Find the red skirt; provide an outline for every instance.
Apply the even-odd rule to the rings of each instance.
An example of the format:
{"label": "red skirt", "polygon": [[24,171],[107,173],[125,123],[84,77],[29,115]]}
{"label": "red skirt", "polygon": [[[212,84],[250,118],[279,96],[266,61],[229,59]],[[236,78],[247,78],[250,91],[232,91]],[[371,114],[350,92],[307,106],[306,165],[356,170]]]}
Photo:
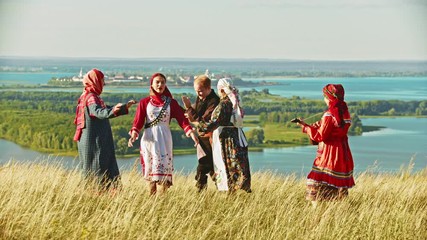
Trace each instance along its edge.
{"label": "red skirt", "polygon": [[308,181],[307,185],[319,184],[331,186],[337,188],[352,188],[355,184],[353,174],[354,165],[351,152],[346,141],[335,141],[327,143],[320,142],[318,146],[317,154],[312,167],[311,171],[307,177]]}

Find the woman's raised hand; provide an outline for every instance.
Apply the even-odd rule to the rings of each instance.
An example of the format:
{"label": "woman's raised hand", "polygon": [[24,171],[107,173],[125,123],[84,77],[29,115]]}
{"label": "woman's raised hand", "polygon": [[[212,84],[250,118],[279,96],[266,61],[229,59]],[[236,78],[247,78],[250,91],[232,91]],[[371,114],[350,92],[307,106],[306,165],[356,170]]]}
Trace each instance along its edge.
{"label": "woman's raised hand", "polygon": [[113,108],[113,112],[116,114],[121,111],[120,110],[120,108],[124,105],[121,103],[116,104]]}
{"label": "woman's raised hand", "polygon": [[129,100],[126,105],[127,108],[130,108],[132,105],[138,103],[136,101],[132,99],[133,100]]}

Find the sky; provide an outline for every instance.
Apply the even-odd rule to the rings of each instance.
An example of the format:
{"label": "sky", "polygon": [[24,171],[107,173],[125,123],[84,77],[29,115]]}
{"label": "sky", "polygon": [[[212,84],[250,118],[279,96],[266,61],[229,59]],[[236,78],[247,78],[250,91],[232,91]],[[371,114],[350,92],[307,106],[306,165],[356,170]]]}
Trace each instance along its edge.
{"label": "sky", "polygon": [[264,59],[328,60],[427,60],[427,0],[208,0],[33,0],[0,0],[0,56],[61,57],[118,58],[189,58]]}

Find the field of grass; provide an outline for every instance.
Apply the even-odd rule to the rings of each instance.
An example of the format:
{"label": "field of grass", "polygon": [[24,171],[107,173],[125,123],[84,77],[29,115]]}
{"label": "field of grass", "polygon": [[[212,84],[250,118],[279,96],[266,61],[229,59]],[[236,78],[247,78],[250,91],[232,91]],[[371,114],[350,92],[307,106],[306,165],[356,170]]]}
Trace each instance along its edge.
{"label": "field of grass", "polygon": [[313,206],[304,199],[304,180],[293,175],[277,175],[257,172],[253,174],[253,192],[249,194],[242,192],[230,195],[222,192],[217,192],[211,181],[208,190],[202,193],[196,193],[193,176],[176,175],[174,179],[174,185],[167,194],[149,197],[145,182],[137,171],[122,172],[123,190],[114,196],[109,193],[98,194],[90,190],[85,190],[79,171],[69,171],[51,165],[10,163],[0,167],[0,239],[427,239],[427,170],[413,174],[404,171],[393,175],[373,175],[366,172],[356,176],[356,186],[350,190],[349,198],[338,202],[320,202],[317,206]]}
{"label": "field of grass", "polygon": [[[265,140],[280,142],[284,143],[290,146],[296,146],[307,145],[309,142],[307,135],[302,133],[301,128],[291,128],[287,127],[283,124],[275,123],[269,123],[271,124],[266,124],[263,129],[264,129]],[[276,142],[275,147],[277,144]]]}
{"label": "field of grass", "polygon": [[[255,147],[250,146],[249,150],[253,151],[259,148],[278,147],[289,147],[300,146],[309,144],[309,140],[306,134],[302,133],[300,128],[294,128],[289,127],[284,124],[280,123],[269,123],[262,127],[264,132],[264,139],[265,143]],[[246,115],[244,125],[246,127],[259,127],[259,115]]]}

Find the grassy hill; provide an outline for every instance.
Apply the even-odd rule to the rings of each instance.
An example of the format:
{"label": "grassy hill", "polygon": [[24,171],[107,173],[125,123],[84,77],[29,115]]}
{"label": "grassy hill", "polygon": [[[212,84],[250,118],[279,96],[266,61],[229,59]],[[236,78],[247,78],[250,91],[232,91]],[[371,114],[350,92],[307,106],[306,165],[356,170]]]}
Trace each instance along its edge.
{"label": "grassy hill", "polygon": [[253,193],[247,194],[242,191],[232,195],[216,191],[211,181],[207,191],[200,194],[196,192],[193,176],[175,175],[174,185],[167,194],[154,197],[149,197],[145,182],[137,170],[122,172],[123,191],[114,196],[108,193],[100,194],[85,189],[79,171],[68,171],[57,166],[38,164],[24,164],[10,163],[0,167],[0,239],[250,239],[427,239],[427,169],[411,175],[409,169],[397,174],[374,175],[367,172],[356,175],[356,186],[351,190],[348,198],[339,202],[323,202],[314,207],[304,199],[305,180],[292,175],[279,175],[257,172],[253,174]]}

